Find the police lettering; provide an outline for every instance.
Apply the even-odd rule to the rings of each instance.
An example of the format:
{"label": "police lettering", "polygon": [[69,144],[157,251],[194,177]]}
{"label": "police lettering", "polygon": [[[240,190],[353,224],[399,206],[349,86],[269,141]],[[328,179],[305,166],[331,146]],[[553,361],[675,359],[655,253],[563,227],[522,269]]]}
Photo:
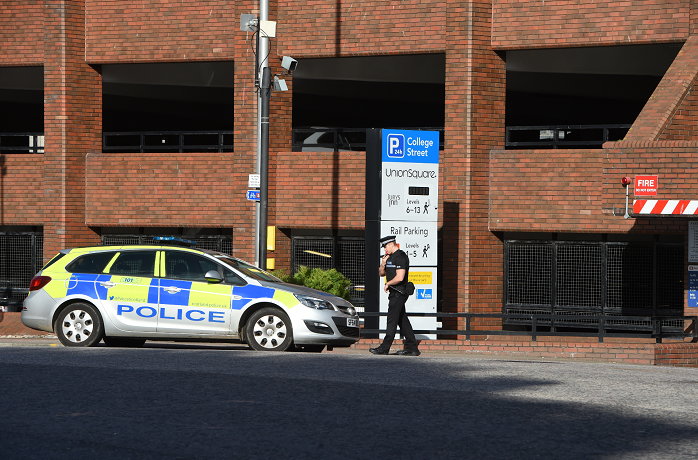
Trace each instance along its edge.
{"label": "police lettering", "polygon": [[187,310],[179,308],[174,312],[167,312],[165,307],[160,307],[159,316],[156,308],[148,306],[143,306],[136,308],[129,305],[117,305],[117,315],[120,316],[126,313],[134,313],[138,316],[145,318],[149,318],[158,317],[163,319],[184,320],[197,322],[206,320],[215,323],[225,323],[225,311],[209,311],[207,316],[205,311],[195,309]]}

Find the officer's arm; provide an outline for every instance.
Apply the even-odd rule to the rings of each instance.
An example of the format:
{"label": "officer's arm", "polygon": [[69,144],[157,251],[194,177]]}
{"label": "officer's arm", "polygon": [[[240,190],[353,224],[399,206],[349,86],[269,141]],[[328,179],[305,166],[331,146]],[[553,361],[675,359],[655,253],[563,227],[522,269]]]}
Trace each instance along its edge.
{"label": "officer's arm", "polygon": [[385,284],[390,285],[396,285],[400,283],[404,278],[406,273],[406,269],[398,269],[397,268],[395,277]]}
{"label": "officer's arm", "polygon": [[382,257],[382,262],[379,268],[379,275],[380,277],[384,277],[386,274],[385,269],[387,261],[387,255]]}

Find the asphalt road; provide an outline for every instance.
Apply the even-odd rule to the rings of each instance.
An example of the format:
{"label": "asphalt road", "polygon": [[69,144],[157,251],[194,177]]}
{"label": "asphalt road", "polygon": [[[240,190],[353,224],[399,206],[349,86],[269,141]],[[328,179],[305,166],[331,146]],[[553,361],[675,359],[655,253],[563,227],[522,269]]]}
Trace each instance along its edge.
{"label": "asphalt road", "polygon": [[261,353],[233,345],[180,345],[149,342],[143,349],[12,347],[0,347],[0,458],[5,459],[319,459],[534,459],[575,458],[631,459],[694,459],[698,452],[698,370],[642,366],[479,359],[454,355],[423,355],[419,357],[375,356],[362,352],[309,354],[301,353]]}

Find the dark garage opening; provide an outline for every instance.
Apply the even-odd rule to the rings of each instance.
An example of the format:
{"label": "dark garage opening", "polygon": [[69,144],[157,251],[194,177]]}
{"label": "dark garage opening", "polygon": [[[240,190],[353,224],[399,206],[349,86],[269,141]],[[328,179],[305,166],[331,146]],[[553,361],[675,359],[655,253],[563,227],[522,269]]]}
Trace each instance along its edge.
{"label": "dark garage opening", "polygon": [[445,106],[445,54],[422,54],[415,55],[301,59],[293,76],[293,115],[294,143],[303,143],[304,136],[298,136],[298,130],[313,128],[361,129],[370,128],[398,128],[443,130]]}
{"label": "dark garage opening", "polygon": [[43,86],[43,67],[39,66],[29,67],[0,67],[0,153],[43,153],[44,109]]}
{"label": "dark garage opening", "polygon": [[[234,62],[199,62],[191,63],[115,64],[101,66],[103,85],[103,131],[105,135],[104,151],[122,151],[180,151],[178,143],[185,142],[184,150],[212,150],[219,141],[229,147],[222,150],[232,150],[232,131],[234,127]],[[137,138],[123,133],[145,133],[146,138]],[[134,142],[141,142],[145,145],[133,146]],[[184,132],[188,137],[179,139]],[[220,135],[226,135],[222,141]]]}
{"label": "dark garage opening", "polygon": [[[602,130],[578,130],[574,126],[624,125],[623,129],[614,129],[610,131],[608,140],[618,140],[623,138],[629,127],[635,120],[683,45],[678,44],[643,45],[510,51],[506,51],[507,77],[506,107],[507,147],[517,147],[511,145],[512,141],[538,142],[534,145],[522,145],[523,148],[550,146],[556,134],[560,143],[589,140],[595,140],[588,144],[570,145],[570,147],[600,147],[602,143]],[[540,129],[513,132],[512,127],[540,127]]]}

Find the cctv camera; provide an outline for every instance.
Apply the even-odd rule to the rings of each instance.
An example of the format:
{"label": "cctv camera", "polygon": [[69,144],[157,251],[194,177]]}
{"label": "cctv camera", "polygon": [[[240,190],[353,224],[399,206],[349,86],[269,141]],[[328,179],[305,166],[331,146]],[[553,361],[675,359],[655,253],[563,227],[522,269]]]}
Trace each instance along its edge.
{"label": "cctv camera", "polygon": [[281,66],[285,69],[290,72],[292,72],[296,69],[298,62],[294,59],[288,56],[283,56]]}
{"label": "cctv camera", "polygon": [[276,91],[287,91],[288,89],[286,82],[282,79],[279,79],[278,76],[274,76],[273,86],[273,90]]}

